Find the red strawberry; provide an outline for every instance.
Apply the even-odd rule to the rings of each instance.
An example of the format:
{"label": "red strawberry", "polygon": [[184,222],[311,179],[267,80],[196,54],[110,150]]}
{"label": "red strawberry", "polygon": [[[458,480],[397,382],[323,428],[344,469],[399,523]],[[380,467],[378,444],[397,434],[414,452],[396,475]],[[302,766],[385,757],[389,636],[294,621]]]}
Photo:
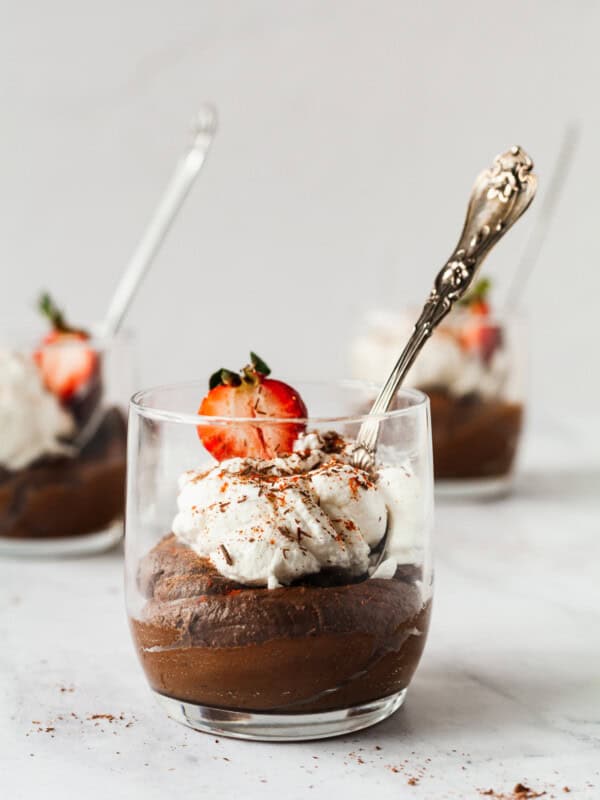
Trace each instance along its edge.
{"label": "red strawberry", "polygon": [[[251,352],[251,363],[237,374],[222,368],[210,378],[209,391],[199,407],[198,414],[205,416],[256,418],[301,419],[307,417],[307,409],[298,392],[286,383],[269,378],[270,370],[264,361]],[[302,423],[274,422],[270,424],[254,424],[250,421],[242,423],[203,424],[198,426],[198,435],[206,448],[218,461],[234,457],[251,457],[267,459],[292,452],[294,443],[306,426]]]}
{"label": "red strawberry", "polygon": [[502,331],[499,325],[491,324],[473,320],[466,323],[460,332],[460,341],[463,347],[467,350],[479,353],[481,357],[485,362],[489,362],[497,348],[501,346],[502,342]]}
{"label": "red strawberry", "polygon": [[470,303],[468,307],[471,313],[480,316],[488,316],[490,312],[490,308],[489,304],[485,301],[481,299],[477,299]]}
{"label": "red strawberry", "polygon": [[460,343],[467,350],[477,353],[485,362],[489,362],[497,348],[502,345],[502,331],[500,326],[489,322],[490,312],[490,306],[487,299],[491,286],[490,280],[485,278],[479,281],[468,293],[459,304],[468,311],[469,317],[461,328],[459,334]]}
{"label": "red strawberry", "polygon": [[476,314],[485,316],[489,314],[490,308],[487,300],[491,287],[491,281],[487,278],[482,278],[467,292],[463,299],[459,301],[459,306],[463,307]]}
{"label": "red strawberry", "polygon": [[95,373],[98,362],[98,354],[88,345],[89,335],[84,331],[72,328],[67,325],[62,314],[53,303],[47,294],[41,298],[40,309],[51,321],[53,329],[44,339],[42,344],[34,354],[46,387],[62,401],[68,401],[84,387]]}

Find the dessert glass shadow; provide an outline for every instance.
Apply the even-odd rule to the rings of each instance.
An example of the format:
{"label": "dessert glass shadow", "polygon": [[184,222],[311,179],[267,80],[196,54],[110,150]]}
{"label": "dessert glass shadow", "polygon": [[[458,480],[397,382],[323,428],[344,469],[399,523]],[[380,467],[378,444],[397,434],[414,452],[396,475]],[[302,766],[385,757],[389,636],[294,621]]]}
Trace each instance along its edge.
{"label": "dessert glass shadow", "polygon": [[[473,308],[457,308],[433,334],[407,376],[406,385],[418,388],[429,396],[431,405],[435,484],[436,493],[443,496],[488,498],[505,494],[512,487],[517,453],[523,428],[524,410],[524,339],[522,322],[518,316],[500,316],[488,311],[480,313],[473,303]],[[415,317],[414,312],[399,313],[379,310],[365,316],[361,332],[354,341],[351,354],[353,375],[360,379],[379,380],[386,376],[397,357],[398,348],[407,338]]]}
{"label": "dessert glass shadow", "polygon": [[52,342],[36,343],[21,337],[4,337],[0,352],[0,554],[23,556],[58,556],[99,552],[113,546],[122,539],[125,498],[126,446],[126,425],[125,406],[132,389],[131,335],[125,333],[108,340],[88,335],[80,340],[68,334]]}
{"label": "dessert glass shadow", "polygon": [[[416,390],[401,390],[396,409],[380,416],[381,435],[376,464],[370,473],[352,465],[350,453],[363,419],[355,410],[369,401],[376,387],[352,381],[295,383],[312,415],[304,420],[240,419],[196,415],[198,400],[206,390],[203,382],[167,386],[137,393],[130,405],[126,534],[126,588],[128,615],[136,649],[150,687],[170,717],[199,730],[242,738],[286,741],[334,736],[369,726],[386,718],[402,704],[426,641],[432,597],[431,531],[433,521],[431,436],[428,398]],[[211,435],[237,437],[249,433],[266,441],[281,426],[296,431],[293,449],[274,458],[228,458],[217,463],[201,444]]]}

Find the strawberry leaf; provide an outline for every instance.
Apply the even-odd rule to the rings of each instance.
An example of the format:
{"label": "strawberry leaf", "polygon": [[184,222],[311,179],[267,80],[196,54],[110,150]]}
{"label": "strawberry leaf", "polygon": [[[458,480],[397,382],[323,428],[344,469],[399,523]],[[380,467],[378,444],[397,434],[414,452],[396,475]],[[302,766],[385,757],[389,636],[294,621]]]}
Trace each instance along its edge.
{"label": "strawberry leaf", "polygon": [[64,332],[70,331],[70,328],[67,324],[63,313],[56,305],[49,294],[46,292],[40,296],[38,303],[38,307],[40,311],[50,322],[53,330]]}
{"label": "strawberry leaf", "polygon": [[209,380],[209,389],[211,390],[221,385],[238,386],[241,384],[241,379],[239,375],[225,368],[221,368],[212,374]]}
{"label": "strawberry leaf", "polygon": [[240,375],[236,373],[226,369],[221,369],[221,383],[230,386],[239,386],[241,383],[241,379]]}
{"label": "strawberry leaf", "polygon": [[222,384],[222,380],[221,375],[224,369],[220,368],[210,376],[209,383],[209,389],[211,390]]}
{"label": "strawberry leaf", "polygon": [[482,278],[469,290],[463,299],[459,301],[459,305],[464,306],[468,306],[476,302],[482,302],[486,301],[492,285],[490,278]]}
{"label": "strawberry leaf", "polygon": [[257,372],[266,377],[271,373],[271,370],[265,362],[258,356],[253,352],[251,352],[250,355],[251,364]]}
{"label": "strawberry leaf", "polygon": [[87,339],[90,335],[84,329],[74,327],[68,323],[63,312],[57,306],[52,299],[48,292],[43,292],[38,301],[38,308],[42,314],[49,320],[53,331],[62,334],[77,334]]}

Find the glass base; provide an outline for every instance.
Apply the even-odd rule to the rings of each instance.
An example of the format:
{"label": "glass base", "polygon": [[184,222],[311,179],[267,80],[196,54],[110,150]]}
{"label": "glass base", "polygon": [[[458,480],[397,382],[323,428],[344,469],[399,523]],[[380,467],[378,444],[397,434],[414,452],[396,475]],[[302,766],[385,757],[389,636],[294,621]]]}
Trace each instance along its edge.
{"label": "glass base", "polygon": [[503,497],[510,493],[513,483],[513,475],[510,473],[503,476],[479,479],[456,479],[436,480],[434,485],[436,498],[465,499],[491,499]]}
{"label": "glass base", "polygon": [[103,531],[76,536],[57,537],[23,539],[0,537],[0,556],[23,557],[53,557],[87,555],[103,552],[110,549],[119,543],[123,537],[123,522],[119,521]]}
{"label": "glass base", "polygon": [[340,710],[302,714],[286,714],[233,711],[184,702],[153,692],[161,705],[172,719],[196,730],[220,736],[257,741],[287,742],[320,739],[351,733],[378,723],[391,716],[403,703],[408,690],[404,689],[397,694],[357,706]]}

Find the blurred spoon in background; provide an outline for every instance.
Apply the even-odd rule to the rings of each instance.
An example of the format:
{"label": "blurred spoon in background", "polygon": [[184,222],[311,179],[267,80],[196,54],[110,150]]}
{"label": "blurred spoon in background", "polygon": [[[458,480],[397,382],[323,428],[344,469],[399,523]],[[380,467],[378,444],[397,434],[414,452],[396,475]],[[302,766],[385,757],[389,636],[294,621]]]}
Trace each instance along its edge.
{"label": "blurred spoon in background", "polygon": [[217,113],[213,106],[206,104],[200,108],[194,119],[192,131],[193,138],[191,146],[179,161],[158,205],[131,258],[112,297],[101,331],[103,337],[109,337],[118,332],[131,303],[158,251],[200,172],[217,131]]}
{"label": "blurred spoon in background", "polygon": [[581,136],[581,125],[577,122],[570,122],[563,133],[562,141],[547,188],[543,195],[540,210],[534,221],[523,252],[510,283],[506,294],[505,305],[506,309],[514,309],[518,302],[519,297],[537,262],[550,228],[560,198],[562,194],[578,148]]}
{"label": "blurred spoon in background", "polygon": [[[193,139],[189,148],[179,160],[159,203],[127,265],[113,295],[104,320],[99,329],[100,335],[108,340],[118,332],[133,299],[194,183],[203,165],[217,130],[217,113],[213,106],[207,104],[201,106],[193,121],[192,130]],[[101,403],[78,434],[73,444],[76,451],[81,449],[92,437],[103,418],[105,411]]]}

